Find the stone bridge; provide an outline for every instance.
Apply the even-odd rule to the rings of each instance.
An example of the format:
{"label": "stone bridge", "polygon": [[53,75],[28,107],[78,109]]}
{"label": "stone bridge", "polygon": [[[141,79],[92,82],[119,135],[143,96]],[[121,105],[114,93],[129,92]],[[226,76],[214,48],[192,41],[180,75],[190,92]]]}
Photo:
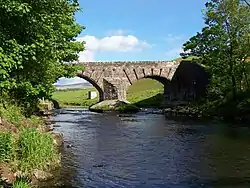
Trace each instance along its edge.
{"label": "stone bridge", "polygon": [[98,90],[99,94],[99,101],[108,100],[112,100],[117,99],[122,100],[126,100],[126,92],[129,86],[133,85],[136,81],[145,78],[149,78],[154,79],[160,82],[164,85],[164,94],[167,99],[171,100],[190,100],[194,99],[204,93],[206,86],[209,82],[208,76],[204,70],[200,65],[186,61],[177,61],[179,62],[171,61],[138,61],[134,62],[91,62],[77,63],[83,66],[83,70],[78,72],[78,76],[88,81]]}

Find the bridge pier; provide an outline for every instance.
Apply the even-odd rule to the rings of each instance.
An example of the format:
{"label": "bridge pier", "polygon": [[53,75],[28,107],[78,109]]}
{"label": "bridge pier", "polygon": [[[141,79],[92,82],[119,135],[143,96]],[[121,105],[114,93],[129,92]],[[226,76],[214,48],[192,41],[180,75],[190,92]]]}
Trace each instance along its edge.
{"label": "bridge pier", "polygon": [[107,100],[119,100],[123,101],[126,100],[126,93],[127,87],[122,80],[118,79],[114,80],[112,80],[112,82],[105,79],[103,79],[103,84],[104,98],[102,99]]}

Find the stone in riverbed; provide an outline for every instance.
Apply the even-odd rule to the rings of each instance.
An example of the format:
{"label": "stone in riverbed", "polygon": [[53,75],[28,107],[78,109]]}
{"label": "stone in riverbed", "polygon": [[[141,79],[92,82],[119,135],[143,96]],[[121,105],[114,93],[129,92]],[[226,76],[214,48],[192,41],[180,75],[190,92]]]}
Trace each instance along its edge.
{"label": "stone in riverbed", "polygon": [[37,170],[37,169],[33,171],[33,174],[35,178],[39,181],[46,181],[50,180],[54,178],[53,175],[53,174],[40,170]]}
{"label": "stone in riverbed", "polygon": [[15,182],[16,178],[14,173],[12,172],[10,167],[6,164],[0,164],[0,176],[2,180],[3,181],[9,184],[11,184]]}
{"label": "stone in riverbed", "polygon": [[53,140],[53,144],[57,147],[61,147],[63,144],[63,135],[59,133],[56,133],[52,132],[51,135],[52,133]]}
{"label": "stone in riverbed", "polygon": [[130,104],[130,103],[126,101],[114,100],[106,100],[104,101],[103,101],[94,105],[89,108],[90,111],[98,112],[113,111],[124,113],[137,112],[141,109],[135,106],[136,105]]}

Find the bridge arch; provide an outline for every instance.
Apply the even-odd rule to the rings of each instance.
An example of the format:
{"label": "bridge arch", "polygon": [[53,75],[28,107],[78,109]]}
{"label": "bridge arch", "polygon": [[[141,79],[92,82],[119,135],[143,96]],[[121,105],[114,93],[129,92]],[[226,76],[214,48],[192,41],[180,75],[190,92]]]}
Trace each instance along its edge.
{"label": "bridge arch", "polygon": [[81,74],[77,74],[77,76],[87,81],[95,87],[99,94],[99,102],[103,101],[104,99],[104,92],[100,85],[98,84],[92,79],[85,75]]}

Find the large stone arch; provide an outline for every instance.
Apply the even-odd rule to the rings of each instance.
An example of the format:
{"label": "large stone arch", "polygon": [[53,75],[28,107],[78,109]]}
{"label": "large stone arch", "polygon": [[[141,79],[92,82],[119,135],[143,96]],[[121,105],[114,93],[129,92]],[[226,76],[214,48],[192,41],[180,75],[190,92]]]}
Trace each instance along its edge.
{"label": "large stone arch", "polygon": [[103,101],[104,99],[104,92],[101,86],[92,79],[87,76],[83,74],[77,74],[77,76],[87,81],[95,87],[99,94],[99,102]]}
{"label": "large stone arch", "polygon": [[133,84],[137,83],[137,81],[144,79],[150,79],[155,80],[161,83],[162,85],[163,83],[164,89],[164,96],[166,96],[170,95],[171,89],[172,89],[171,82],[167,77],[161,76],[157,74],[158,75],[149,75],[151,74],[147,75],[146,74],[143,76],[141,76],[134,80],[128,85],[127,84],[126,90],[126,94],[130,86],[135,85]]}
{"label": "large stone arch", "polygon": [[[78,76],[90,82],[98,91],[100,95],[100,101],[105,100],[117,99],[120,100],[126,100],[126,92],[129,86],[138,80],[145,78],[150,78],[156,80],[160,82],[164,85],[164,94],[167,99],[177,101],[185,100],[186,96],[193,92],[195,96],[201,96],[204,92],[209,81],[208,76],[205,70],[200,65],[193,63],[189,61],[140,61],[138,62],[90,62],[78,63],[83,66],[83,70],[78,72]],[[196,87],[192,87],[195,82]]]}

